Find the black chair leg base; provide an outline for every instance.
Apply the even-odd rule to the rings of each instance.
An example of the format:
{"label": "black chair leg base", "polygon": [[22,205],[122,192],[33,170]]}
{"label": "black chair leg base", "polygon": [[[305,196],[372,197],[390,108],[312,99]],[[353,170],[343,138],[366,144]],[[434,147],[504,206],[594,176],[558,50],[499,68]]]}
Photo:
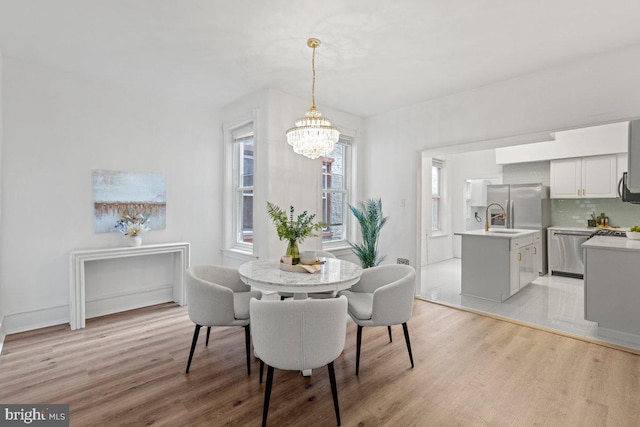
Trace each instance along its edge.
{"label": "black chair leg base", "polygon": [[245,327],[244,325],[245,333],[245,337],[246,357],[247,371],[249,376],[251,374],[250,355],[250,325],[246,325]]}
{"label": "black chair leg base", "polygon": [[188,360],[186,369],[186,373],[189,373],[190,366],[198,338],[199,332],[201,328],[201,325],[195,325],[194,335],[193,336],[192,343]]}
{"label": "black chair leg base", "polygon": [[331,387],[333,400],[337,423],[339,427],[341,424],[340,416],[338,399],[336,382],[334,368],[334,363],[332,360],[327,366],[328,368]]}
{"label": "black chair leg base", "polygon": [[358,324],[357,329],[357,339],[356,360],[356,376],[360,375],[359,374],[360,355],[361,351],[362,330],[364,328]]}
{"label": "black chair leg base", "polygon": [[414,366],[414,362],[413,360],[411,346],[407,324],[406,322],[402,324],[406,343],[411,363],[411,367],[413,368]]}
{"label": "black chair leg base", "polygon": [[267,377],[265,391],[265,397],[264,401],[263,412],[262,427],[265,427],[267,419],[271,392],[273,380],[274,367],[269,366],[267,372]]}

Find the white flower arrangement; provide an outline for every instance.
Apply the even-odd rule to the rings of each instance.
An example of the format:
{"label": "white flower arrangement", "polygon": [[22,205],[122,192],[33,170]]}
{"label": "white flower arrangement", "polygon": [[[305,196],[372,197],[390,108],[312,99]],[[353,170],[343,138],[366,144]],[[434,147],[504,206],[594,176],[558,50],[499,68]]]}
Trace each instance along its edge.
{"label": "white flower arrangement", "polygon": [[125,235],[130,236],[137,236],[150,230],[150,227],[146,223],[148,222],[148,218],[145,218],[143,215],[139,214],[132,217],[128,215],[123,216],[116,224],[115,227],[118,231]]}

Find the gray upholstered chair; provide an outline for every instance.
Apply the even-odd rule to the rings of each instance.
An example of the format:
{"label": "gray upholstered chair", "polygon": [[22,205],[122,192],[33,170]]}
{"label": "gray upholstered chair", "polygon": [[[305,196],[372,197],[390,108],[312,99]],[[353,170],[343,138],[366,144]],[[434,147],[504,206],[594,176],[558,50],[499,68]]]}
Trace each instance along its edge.
{"label": "gray upholstered chair", "polygon": [[252,299],[250,303],[250,312],[253,324],[252,333],[255,354],[260,359],[261,379],[264,363],[268,366],[263,413],[263,427],[266,423],[273,380],[274,368],[286,370],[309,370],[327,365],[331,386],[337,425],[340,425],[340,415],[334,369],[334,361],[343,351],[345,342],[347,313],[347,301],[345,297],[315,300],[311,299],[282,302],[278,301],[260,301]]}
{"label": "gray upholstered chair", "polygon": [[366,326],[387,326],[390,341],[392,342],[391,325],[402,324],[406,343],[412,367],[414,366],[407,324],[412,315],[413,304],[416,282],[416,273],[412,266],[391,264],[364,269],[360,281],[347,290],[341,291],[339,295],[344,295],[348,300],[348,310],[349,314],[357,326],[356,376],[358,375],[361,349],[362,328]]}
{"label": "gray upholstered chair", "polygon": [[262,293],[258,291],[251,291],[251,288],[242,282],[237,269],[224,266],[204,265],[190,267],[186,271],[186,288],[188,311],[189,318],[196,324],[186,369],[188,374],[201,326],[207,326],[206,346],[208,345],[211,326],[242,326],[245,330],[245,340],[248,374],[250,374],[250,327],[249,302],[252,298],[261,299]]}
{"label": "gray upholstered chair", "polygon": [[[332,291],[327,291],[325,292],[321,292],[309,293],[308,296],[309,298],[320,299],[329,298],[333,298],[336,296],[336,292]],[[333,253],[325,251],[315,251],[318,258],[330,258],[335,259],[336,257]],[[286,298],[290,298],[294,296],[294,294],[289,292],[278,292],[279,297],[280,295],[280,300],[284,300]]]}

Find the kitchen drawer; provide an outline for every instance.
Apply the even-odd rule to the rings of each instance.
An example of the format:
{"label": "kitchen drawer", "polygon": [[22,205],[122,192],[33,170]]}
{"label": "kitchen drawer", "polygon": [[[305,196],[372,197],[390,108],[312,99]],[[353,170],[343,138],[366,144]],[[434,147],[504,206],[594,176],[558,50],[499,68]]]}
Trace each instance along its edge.
{"label": "kitchen drawer", "polygon": [[531,234],[529,235],[517,238],[512,238],[510,241],[510,250],[513,251],[530,244],[534,242],[534,237],[539,235],[537,234]]}

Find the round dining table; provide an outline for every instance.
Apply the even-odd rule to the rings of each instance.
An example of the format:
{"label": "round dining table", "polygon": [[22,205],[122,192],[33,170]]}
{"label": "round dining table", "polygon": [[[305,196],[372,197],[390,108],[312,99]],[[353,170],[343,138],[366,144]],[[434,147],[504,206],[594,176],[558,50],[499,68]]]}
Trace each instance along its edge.
{"label": "round dining table", "polygon": [[362,271],[361,267],[351,262],[339,259],[327,258],[317,271],[313,273],[305,272],[287,271],[280,269],[280,260],[259,260],[247,262],[239,267],[239,273],[242,281],[248,285],[263,291],[290,292],[294,294],[294,299],[306,299],[309,293],[331,291],[338,291],[347,289],[359,281]]}

